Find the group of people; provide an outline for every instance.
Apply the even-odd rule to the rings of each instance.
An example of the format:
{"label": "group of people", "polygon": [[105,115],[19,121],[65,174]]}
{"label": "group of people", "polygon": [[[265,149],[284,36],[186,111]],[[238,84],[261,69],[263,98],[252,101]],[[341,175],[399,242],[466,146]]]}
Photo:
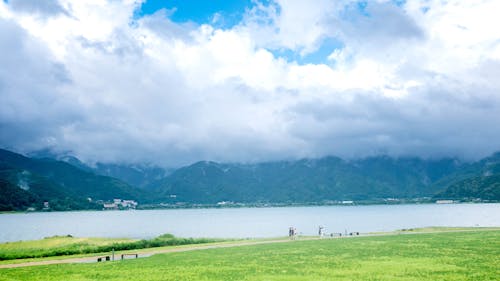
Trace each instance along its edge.
{"label": "group of people", "polygon": [[[294,239],[298,233],[297,234],[297,229],[293,227],[289,227],[289,237],[292,239]],[[321,238],[324,234],[324,228],[323,226],[319,226],[318,234]]]}
{"label": "group of people", "polygon": [[[318,228],[318,235],[319,237],[323,237],[326,235],[330,236],[331,237],[337,236],[341,237],[344,235],[341,233],[333,233],[327,234],[325,231],[325,227],[320,225]],[[297,229],[293,227],[289,227],[289,236],[291,239],[295,239],[295,238],[298,233],[297,234]],[[351,236],[355,236],[359,235],[359,232],[352,232],[348,234],[346,229],[345,236],[349,235]]]}

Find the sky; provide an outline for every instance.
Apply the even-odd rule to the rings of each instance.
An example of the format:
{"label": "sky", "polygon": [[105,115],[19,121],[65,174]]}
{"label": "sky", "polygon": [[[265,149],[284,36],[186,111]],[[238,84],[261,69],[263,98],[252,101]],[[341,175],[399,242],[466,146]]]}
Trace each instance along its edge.
{"label": "sky", "polygon": [[202,160],[226,162],[254,162],[311,158],[333,155],[347,159],[379,155],[422,157],[427,158],[452,157],[475,160],[500,150],[500,0],[423,0],[389,1],[318,0],[314,1],[282,0],[191,1],[187,0],[85,0],[1,0],[0,5],[0,147],[25,154],[43,150],[59,154],[71,154],[88,163],[150,163],[167,167],[176,167]]}

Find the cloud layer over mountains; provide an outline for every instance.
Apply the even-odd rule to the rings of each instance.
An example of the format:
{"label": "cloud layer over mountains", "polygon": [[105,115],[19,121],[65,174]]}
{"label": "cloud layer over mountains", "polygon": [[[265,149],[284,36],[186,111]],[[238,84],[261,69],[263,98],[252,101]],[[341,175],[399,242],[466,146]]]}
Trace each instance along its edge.
{"label": "cloud layer over mountains", "polygon": [[[494,0],[472,1],[445,1],[419,0],[397,1],[315,1],[315,6],[306,1],[282,0],[255,2],[242,12],[242,20],[223,28],[217,15],[208,23],[176,22],[170,18],[175,9],[139,16],[140,1],[9,0],[0,2],[0,146],[20,152],[29,152],[48,148],[56,152],[69,152],[86,161],[117,162],[149,162],[167,166],[176,166],[202,160],[245,162],[324,156],[359,157],[376,154],[405,155],[428,157],[452,156],[477,159],[500,149],[500,2]],[[320,62],[308,59],[320,56]]]}

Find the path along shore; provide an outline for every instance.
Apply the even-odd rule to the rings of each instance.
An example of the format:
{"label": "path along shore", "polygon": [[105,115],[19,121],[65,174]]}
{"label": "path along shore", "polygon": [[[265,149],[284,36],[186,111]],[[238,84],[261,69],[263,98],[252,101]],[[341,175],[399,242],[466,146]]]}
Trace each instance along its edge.
{"label": "path along shore", "polygon": [[[331,237],[327,236],[321,237],[298,237],[295,239],[286,238],[267,240],[247,240],[224,243],[210,244],[198,244],[190,246],[174,247],[163,247],[156,249],[152,248],[133,251],[133,254],[137,254],[139,258],[145,258],[157,254],[181,252],[200,250],[246,246],[276,243],[289,243],[297,241],[301,241],[327,239],[341,239],[359,237],[394,235],[407,235],[416,234],[452,232],[477,231],[473,229],[466,229],[462,230],[427,231],[407,232],[395,232],[379,233],[361,234],[358,236],[340,236]],[[79,257],[75,258],[70,256],[67,258],[33,261],[29,261],[20,263],[4,264],[0,264],[0,269],[11,268],[58,264],[81,263],[90,263],[97,262],[98,257],[109,256],[111,255],[108,253],[96,253],[95,255],[86,257]],[[120,257],[122,253],[131,254],[131,251],[115,253],[115,262],[121,260],[116,257]],[[489,230],[498,231],[500,228],[495,228],[491,229],[480,229],[483,230]]]}

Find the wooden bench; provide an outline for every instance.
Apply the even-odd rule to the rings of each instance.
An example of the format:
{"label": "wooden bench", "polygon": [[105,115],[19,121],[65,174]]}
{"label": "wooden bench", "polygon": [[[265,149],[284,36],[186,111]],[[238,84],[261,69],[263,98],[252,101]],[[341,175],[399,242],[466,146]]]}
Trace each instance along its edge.
{"label": "wooden bench", "polygon": [[110,256],[105,256],[103,257],[99,257],[97,258],[97,262],[102,262],[104,258],[105,261],[110,261]]}
{"label": "wooden bench", "polygon": [[134,254],[121,254],[121,260],[122,260],[127,256],[131,256],[137,258],[138,258],[138,254],[136,253],[132,253]]}

